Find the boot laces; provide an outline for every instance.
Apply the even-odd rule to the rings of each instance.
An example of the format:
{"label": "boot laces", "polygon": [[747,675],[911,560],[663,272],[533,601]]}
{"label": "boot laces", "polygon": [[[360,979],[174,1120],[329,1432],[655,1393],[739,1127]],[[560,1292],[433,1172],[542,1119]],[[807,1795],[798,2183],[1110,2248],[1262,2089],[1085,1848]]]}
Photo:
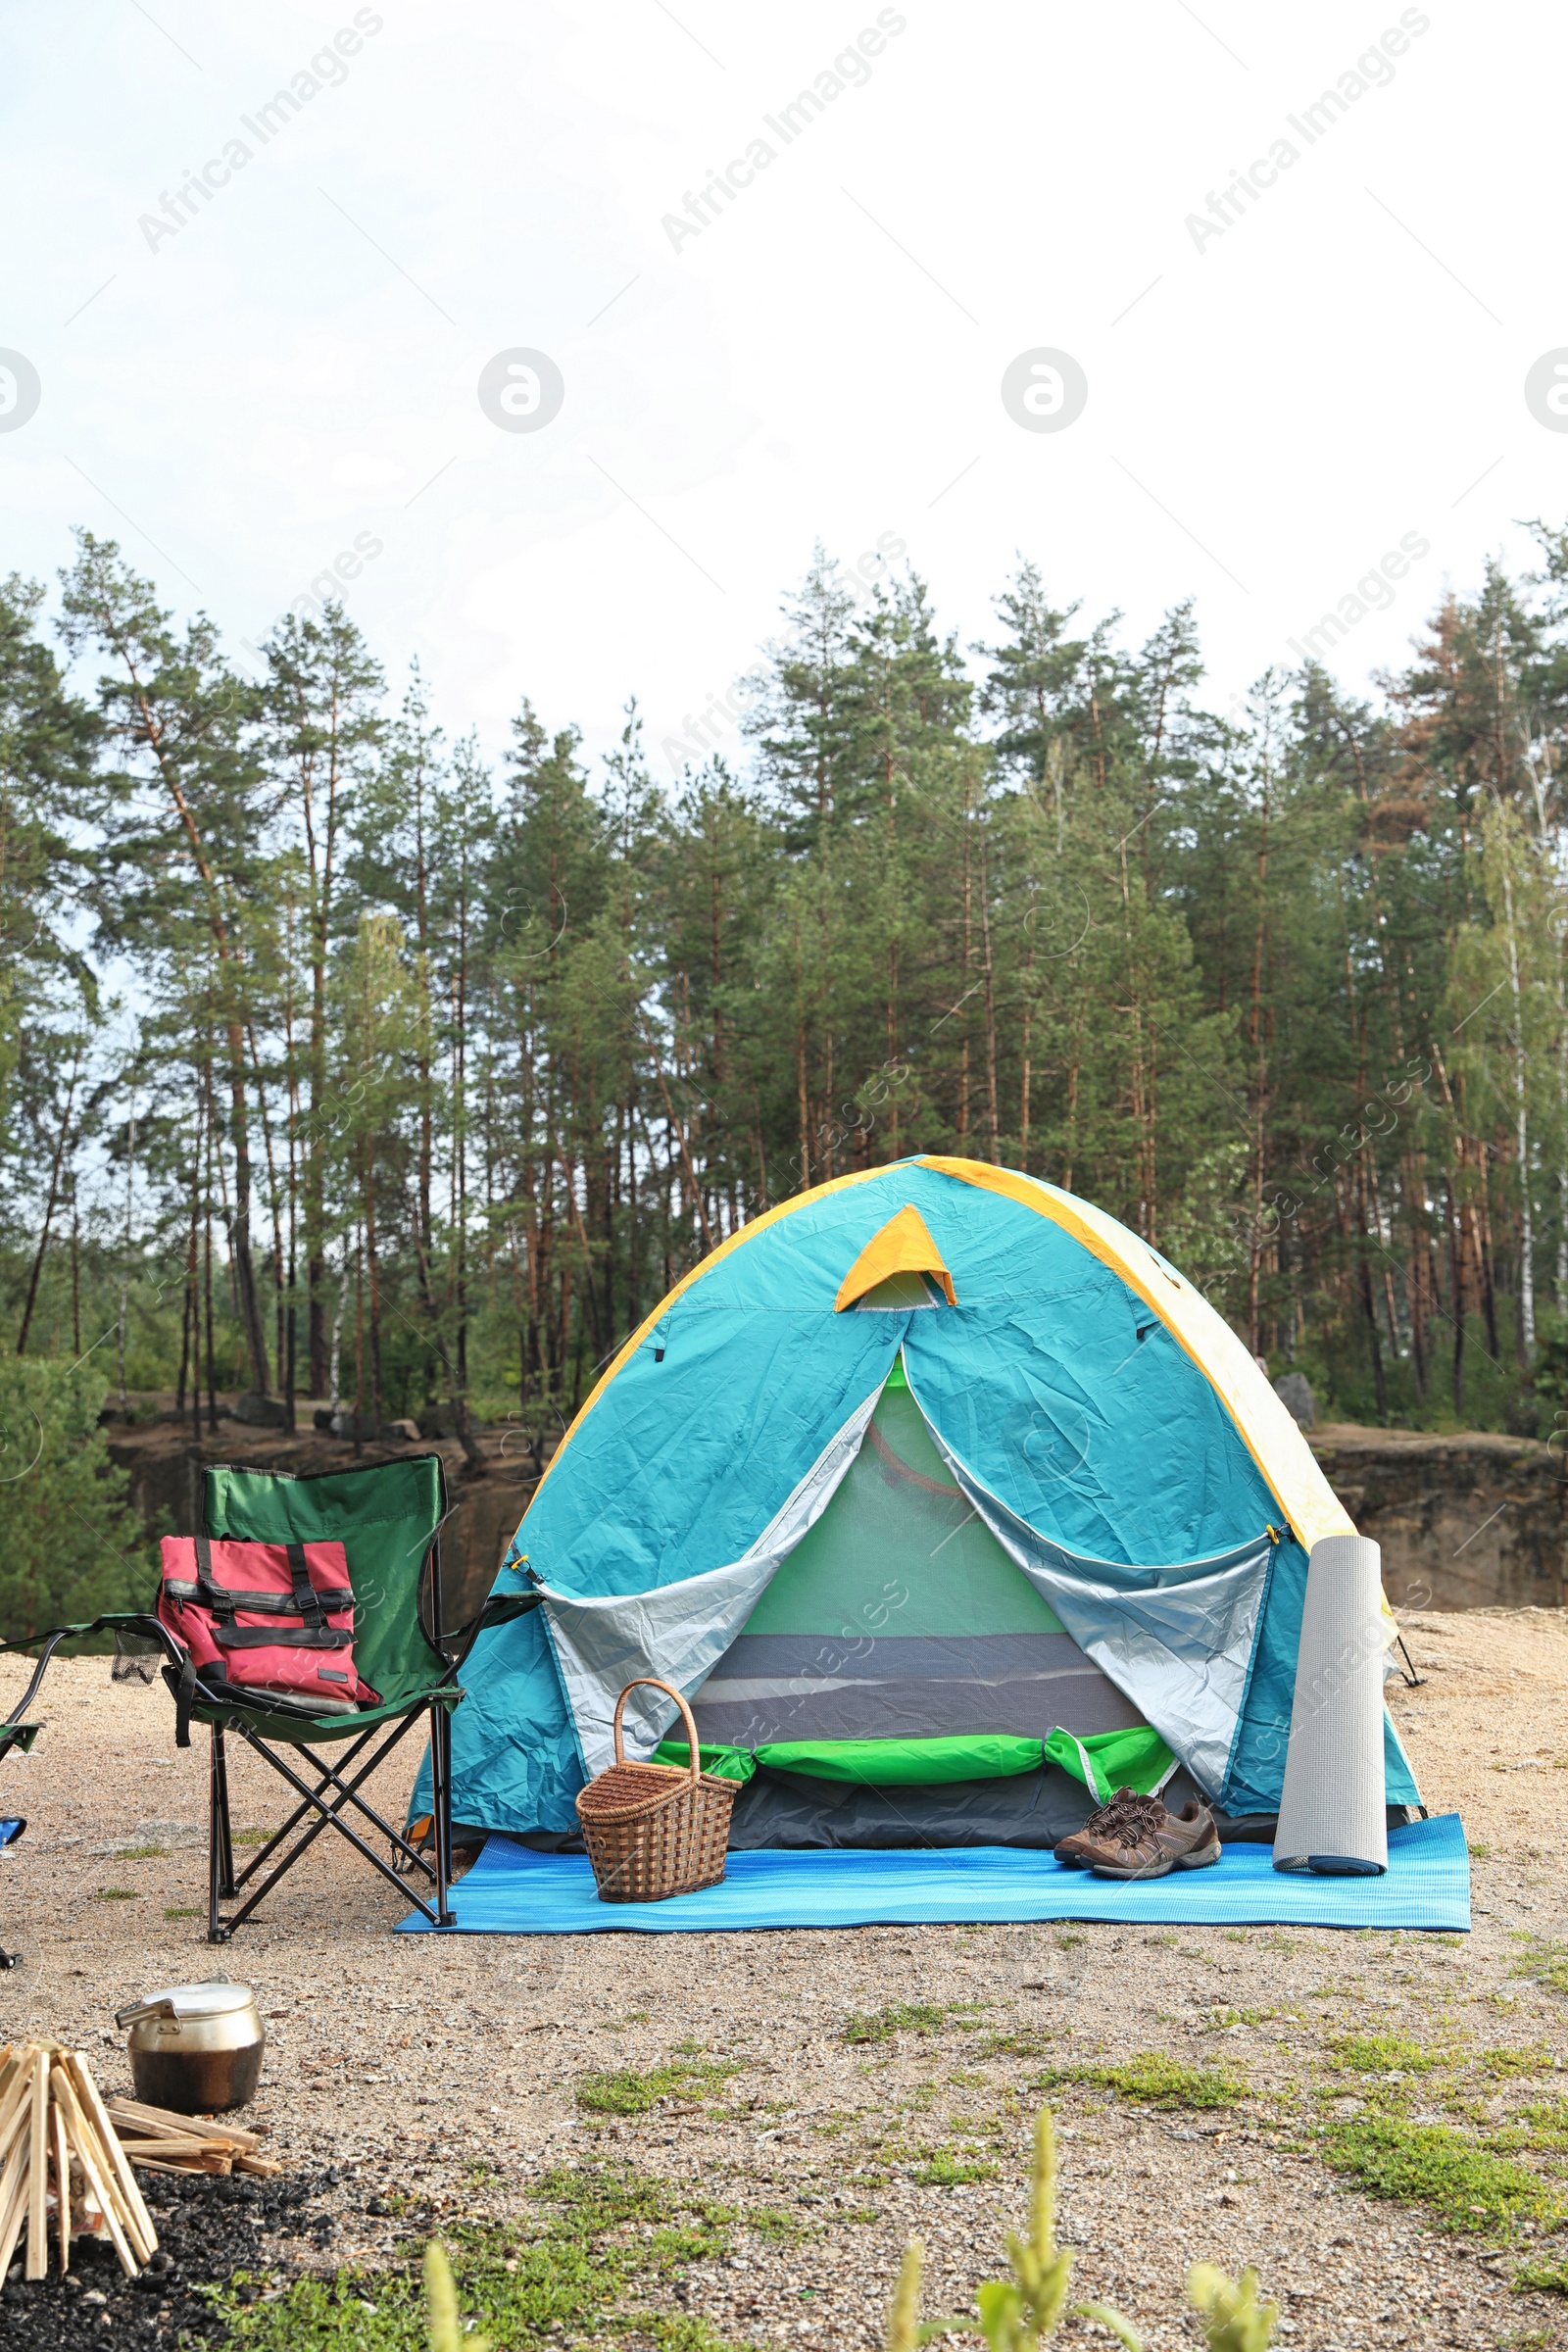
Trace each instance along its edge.
{"label": "boot laces", "polygon": [[1141,1794],[1129,1788],[1122,1788],[1093,1814],[1085,1825],[1083,1834],[1097,1838],[1113,1837],[1124,1829],[1133,1829],[1141,1834],[1163,1819],[1166,1809],[1158,1796]]}

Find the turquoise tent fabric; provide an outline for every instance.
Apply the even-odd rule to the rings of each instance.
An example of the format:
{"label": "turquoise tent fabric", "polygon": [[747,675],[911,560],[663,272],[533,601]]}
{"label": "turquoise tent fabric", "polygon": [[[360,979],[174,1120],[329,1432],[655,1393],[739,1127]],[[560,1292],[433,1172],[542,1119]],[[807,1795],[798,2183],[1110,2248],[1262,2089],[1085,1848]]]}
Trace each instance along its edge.
{"label": "turquoise tent fabric", "polygon": [[[1273,1811],[1280,1797],[1306,1562],[1294,1537],[1268,1542],[1281,1508],[1214,1387],[1134,1291],[1068,1233],[1021,1203],[910,1160],[811,1198],[707,1267],[665,1310],[575,1426],[518,1530],[496,1590],[542,1584],[547,1606],[480,1637],[462,1672],[466,1697],[454,1718],[454,1814],[463,1821],[515,1833],[574,1829],[574,1796],[585,1776],[583,1729],[567,1702],[550,1618],[608,1626],[618,1642],[639,1616],[667,1621],[680,1600],[665,1589],[709,1577],[710,1592],[731,1592],[720,1573],[756,1554],[792,1496],[833,1474],[833,1442],[873,1403],[899,1357],[943,1453],[1039,1544],[1080,1560],[1179,1574],[1227,1554],[1258,1557],[1257,1592],[1223,1762],[1202,1777],[1227,1811]],[[834,1313],[836,1291],[859,1251],[906,1203],[915,1205],[956,1283],[956,1307]],[[1419,1801],[1407,1763],[1390,1732],[1387,1797],[1394,1804]],[[642,1753],[665,1725],[655,1715],[642,1719]]]}

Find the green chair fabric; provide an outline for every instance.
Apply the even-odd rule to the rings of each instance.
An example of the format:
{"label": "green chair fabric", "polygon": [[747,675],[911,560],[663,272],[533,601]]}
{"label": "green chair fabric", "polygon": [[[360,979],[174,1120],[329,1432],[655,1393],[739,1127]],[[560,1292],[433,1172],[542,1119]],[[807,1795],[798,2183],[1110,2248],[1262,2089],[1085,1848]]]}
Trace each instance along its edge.
{"label": "green chair fabric", "polygon": [[[266,1735],[292,1741],[342,1739],[431,1698],[449,1674],[448,1662],[426,1637],[419,1614],[420,1582],[426,1556],[447,1509],[443,1463],[435,1454],[310,1476],[216,1463],[205,1471],[205,1524],[209,1536],[272,1543],[339,1541],[344,1544],[355,1596],[355,1662],[361,1677],[381,1694],[380,1706],[350,1715],[268,1717],[246,1710],[247,1719]],[[204,1721],[220,1712],[198,1708],[194,1712]],[[451,1705],[460,1694],[449,1685]]]}

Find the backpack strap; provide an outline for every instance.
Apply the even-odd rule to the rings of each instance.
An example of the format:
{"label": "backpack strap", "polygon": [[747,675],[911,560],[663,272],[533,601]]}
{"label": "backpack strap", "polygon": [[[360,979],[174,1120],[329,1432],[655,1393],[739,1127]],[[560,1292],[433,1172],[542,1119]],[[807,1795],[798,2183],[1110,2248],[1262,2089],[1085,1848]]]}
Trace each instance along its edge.
{"label": "backpack strap", "polygon": [[[304,1628],[316,1635],[325,1629],[325,1614],[321,1599],[311,1581],[304,1544],[295,1541],[285,1546],[292,1587],[293,1613],[299,1617]],[[246,1596],[222,1586],[214,1579],[210,1540],[203,1534],[195,1538],[199,1594],[220,1625],[233,1629],[237,1608],[247,1606]]]}
{"label": "backpack strap", "polygon": [[211,1609],[215,1619],[221,1623],[233,1624],[236,1606],[230,1592],[214,1579],[210,1539],[199,1533],[194,1540],[196,1556],[198,1592],[203,1603]]}
{"label": "backpack strap", "polygon": [[180,1748],[189,1748],[191,1744],[190,1728],[192,1706],[196,1695],[196,1670],[193,1653],[187,1648],[182,1655],[175,1694],[176,1719],[175,1724],[175,1745]]}
{"label": "backpack strap", "polygon": [[320,1599],[310,1579],[304,1544],[291,1542],[286,1547],[288,1563],[293,1584],[295,1606],[305,1627],[318,1633],[324,1628],[325,1618]]}

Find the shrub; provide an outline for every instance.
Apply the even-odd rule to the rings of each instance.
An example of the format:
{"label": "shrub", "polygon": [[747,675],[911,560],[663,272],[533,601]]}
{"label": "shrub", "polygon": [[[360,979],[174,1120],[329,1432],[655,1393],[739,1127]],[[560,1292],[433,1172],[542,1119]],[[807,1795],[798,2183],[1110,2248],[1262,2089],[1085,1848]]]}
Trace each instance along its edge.
{"label": "shrub", "polygon": [[64,1622],[82,1622],[107,1611],[151,1605],[156,1586],[156,1559],[151,1537],[130,1504],[128,1475],[113,1465],[97,1418],[104,1395],[103,1380],[86,1366],[0,1355],[0,1488],[4,1500],[5,1545],[0,1554],[0,1625],[5,1639],[17,1639]]}

